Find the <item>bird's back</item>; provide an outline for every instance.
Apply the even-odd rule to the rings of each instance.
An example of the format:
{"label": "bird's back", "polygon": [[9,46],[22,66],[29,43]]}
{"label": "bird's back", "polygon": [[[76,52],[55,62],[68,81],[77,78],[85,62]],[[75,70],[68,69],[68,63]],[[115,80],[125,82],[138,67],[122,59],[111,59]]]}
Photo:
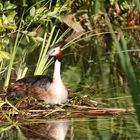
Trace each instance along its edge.
{"label": "bird's back", "polygon": [[28,96],[29,91],[33,89],[30,88],[34,87],[38,88],[42,88],[47,91],[47,90],[50,85],[52,81],[53,80],[49,77],[45,75],[35,75],[37,76],[32,76],[24,78],[18,80],[13,84],[9,86],[7,90],[7,94],[8,96],[23,97]]}

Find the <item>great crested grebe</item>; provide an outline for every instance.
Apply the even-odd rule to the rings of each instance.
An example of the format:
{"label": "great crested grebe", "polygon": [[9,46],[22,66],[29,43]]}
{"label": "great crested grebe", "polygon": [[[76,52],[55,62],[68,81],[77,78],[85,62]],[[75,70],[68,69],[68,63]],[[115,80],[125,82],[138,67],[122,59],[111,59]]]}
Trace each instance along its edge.
{"label": "great crested grebe", "polygon": [[30,77],[26,77],[18,80],[12,85],[9,86],[7,90],[7,96],[24,97],[33,97],[39,100],[41,100],[45,102],[47,104],[60,104],[66,102],[66,101],[68,97],[68,92],[62,81],[61,77],[60,72],[62,57],[62,51],[60,47],[61,46],[53,45],[48,52],[47,56],[51,56],[55,58],[54,71],[53,75],[53,79],[50,78],[46,75],[39,75]]}

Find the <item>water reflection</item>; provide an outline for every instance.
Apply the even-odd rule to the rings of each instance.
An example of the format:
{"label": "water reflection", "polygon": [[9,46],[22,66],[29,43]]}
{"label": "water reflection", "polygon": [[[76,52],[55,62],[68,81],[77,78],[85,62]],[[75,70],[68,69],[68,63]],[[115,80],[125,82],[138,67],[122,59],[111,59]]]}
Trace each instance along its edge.
{"label": "water reflection", "polygon": [[[5,130],[4,132],[0,131],[1,136],[0,137],[3,140],[28,140],[26,139],[33,140],[118,140],[122,139],[128,140],[132,138],[135,139],[140,139],[140,128],[137,124],[136,117],[135,115],[127,115],[125,116],[117,116],[112,117],[110,116],[101,116],[89,118],[77,118],[66,120],[60,119],[62,120],[50,120],[52,121],[47,120],[43,120],[43,122],[40,121],[35,123],[35,120],[30,120],[33,122],[28,123],[26,122],[17,124],[13,127],[10,130],[8,125],[7,129],[5,126]],[[2,130],[1,126],[0,130]]]}
{"label": "water reflection", "polygon": [[57,120],[53,121],[47,121],[47,123],[39,124],[23,125],[21,128],[22,131],[25,137],[29,138],[33,138],[35,139],[37,138],[43,140],[65,140],[66,135],[68,130],[68,121],[66,120]]}

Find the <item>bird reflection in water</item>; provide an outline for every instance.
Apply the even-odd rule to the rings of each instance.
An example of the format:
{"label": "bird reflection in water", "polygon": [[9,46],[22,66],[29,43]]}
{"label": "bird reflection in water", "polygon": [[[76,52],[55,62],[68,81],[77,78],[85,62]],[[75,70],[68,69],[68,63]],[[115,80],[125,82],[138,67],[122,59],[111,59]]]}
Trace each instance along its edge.
{"label": "bird reflection in water", "polygon": [[53,121],[50,121],[46,123],[26,125],[22,125],[21,129],[25,137],[29,139],[32,138],[32,139],[49,140],[65,140],[65,138],[67,134],[68,130],[68,127],[69,125],[67,120],[57,120]]}

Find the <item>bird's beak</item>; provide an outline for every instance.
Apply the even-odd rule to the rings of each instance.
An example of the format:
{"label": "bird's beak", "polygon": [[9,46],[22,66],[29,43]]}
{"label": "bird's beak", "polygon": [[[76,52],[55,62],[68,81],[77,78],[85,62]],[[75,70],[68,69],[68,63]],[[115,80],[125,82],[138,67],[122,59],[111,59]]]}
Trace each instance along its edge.
{"label": "bird's beak", "polygon": [[48,59],[53,48],[55,48],[56,44],[55,44],[51,46],[48,51],[46,56]]}

